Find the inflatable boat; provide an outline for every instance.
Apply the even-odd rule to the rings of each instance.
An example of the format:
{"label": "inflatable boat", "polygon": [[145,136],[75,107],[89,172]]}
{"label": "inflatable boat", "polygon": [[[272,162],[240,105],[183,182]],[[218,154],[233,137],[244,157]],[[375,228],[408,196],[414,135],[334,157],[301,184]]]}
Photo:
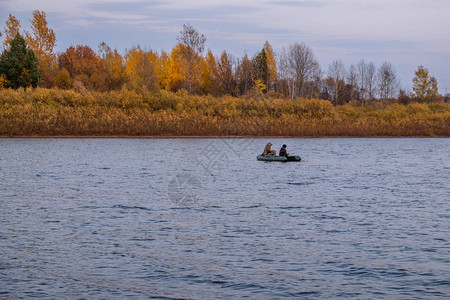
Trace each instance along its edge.
{"label": "inflatable boat", "polygon": [[286,156],[288,157],[282,156],[266,156],[258,155],[257,158],[257,160],[262,161],[278,161],[282,162],[295,161],[301,161],[301,160],[300,156]]}

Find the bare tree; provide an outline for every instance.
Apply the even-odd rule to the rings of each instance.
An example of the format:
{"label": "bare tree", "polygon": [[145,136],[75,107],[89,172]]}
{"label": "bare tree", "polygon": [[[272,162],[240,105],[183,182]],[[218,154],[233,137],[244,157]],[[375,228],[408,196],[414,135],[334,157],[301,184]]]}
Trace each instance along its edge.
{"label": "bare tree", "polygon": [[184,86],[187,91],[192,94],[195,89],[195,83],[199,81],[197,80],[200,75],[200,68],[199,70],[200,63],[200,59],[203,52],[206,39],[203,34],[200,34],[195,28],[188,24],[184,24],[181,32],[181,36],[177,37],[178,42],[184,45],[182,53],[182,58],[186,61],[187,69],[182,71],[185,73],[185,79]]}
{"label": "bare tree", "polygon": [[366,64],[363,58],[356,66],[357,72],[357,80],[358,88],[360,95],[361,99],[363,99],[365,106],[365,100],[374,98],[375,91],[374,91],[376,84],[376,68],[373,62]]}
{"label": "bare tree", "polygon": [[287,87],[288,91],[287,93],[292,100],[294,98],[295,82],[295,76],[293,71],[290,67],[289,62],[289,51],[285,48],[283,48],[281,53],[279,56],[278,69],[278,73],[280,81],[279,83],[287,83]]}
{"label": "bare tree", "polygon": [[284,48],[280,57],[280,76],[288,82],[290,98],[292,99],[296,96],[306,97],[306,84],[313,82],[320,72],[320,66],[311,48],[304,43],[300,44],[296,43],[286,48]]}
{"label": "bare tree", "polygon": [[[278,79],[279,77],[278,85],[278,89],[279,89],[283,90],[284,94],[289,96],[292,100],[293,96],[293,92],[292,94],[293,89],[291,87],[293,84],[294,78],[293,73],[289,67],[288,52],[286,48],[283,48],[281,52],[278,56],[279,60],[278,61]],[[287,88],[287,93],[286,90],[286,86]]]}
{"label": "bare tree", "polygon": [[343,89],[345,86],[345,81],[344,81],[346,74],[346,70],[344,65],[342,61],[340,60],[335,60],[329,65],[328,72],[328,76],[333,80],[334,86],[333,90],[331,91],[333,95],[333,101],[334,105],[343,104],[343,100],[341,96]]}
{"label": "bare tree", "polygon": [[363,99],[367,99],[368,90],[367,85],[367,77],[368,67],[363,58],[357,65],[356,67],[357,71],[357,77],[358,85],[360,96]]}
{"label": "bare tree", "polygon": [[375,95],[376,81],[376,68],[374,63],[370,62],[367,66],[367,67],[365,75],[366,92],[366,96],[370,99],[374,99]]}
{"label": "bare tree", "polygon": [[359,98],[358,93],[359,95],[358,81],[358,77],[357,70],[356,66],[352,64],[349,69],[347,75],[347,81],[349,92],[349,93],[350,100],[356,100],[356,98]]}
{"label": "bare tree", "polygon": [[236,74],[235,76],[238,84],[239,92],[241,95],[246,94],[248,90],[249,90],[252,83],[252,74],[253,68],[251,60],[248,57],[246,53],[243,58],[238,61],[237,62],[237,67],[235,72]]}
{"label": "bare tree", "polygon": [[201,55],[204,49],[204,44],[205,46],[206,39],[203,34],[200,34],[194,27],[189,24],[183,24],[183,30],[179,33],[181,33],[181,36],[177,37],[178,42],[182,43],[183,44],[187,47],[192,49],[197,55]]}
{"label": "bare tree", "polygon": [[384,62],[379,69],[377,74],[378,86],[378,91],[380,98],[385,99],[395,98],[398,93],[399,87],[399,83],[394,67],[389,62]]}

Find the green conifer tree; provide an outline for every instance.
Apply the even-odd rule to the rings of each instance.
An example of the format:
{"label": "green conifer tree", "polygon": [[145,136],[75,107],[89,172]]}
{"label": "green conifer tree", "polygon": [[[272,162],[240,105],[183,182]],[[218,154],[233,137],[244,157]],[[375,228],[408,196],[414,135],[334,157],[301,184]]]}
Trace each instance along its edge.
{"label": "green conifer tree", "polygon": [[263,48],[260,53],[259,52],[253,60],[254,76],[253,81],[261,80],[262,83],[267,83],[269,78],[269,71],[266,52],[264,48]]}
{"label": "green conifer tree", "polygon": [[9,88],[30,87],[28,86],[36,87],[41,79],[41,72],[38,67],[38,60],[32,50],[27,45],[23,37],[18,33],[11,42],[9,49],[5,49],[0,58],[0,76],[6,80],[5,87]]}

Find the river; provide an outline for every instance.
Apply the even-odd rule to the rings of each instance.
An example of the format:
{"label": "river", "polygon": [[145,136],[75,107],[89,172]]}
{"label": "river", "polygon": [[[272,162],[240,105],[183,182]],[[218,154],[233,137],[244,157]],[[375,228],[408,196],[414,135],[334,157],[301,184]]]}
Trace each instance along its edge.
{"label": "river", "polygon": [[[199,139],[75,139],[9,139],[0,139],[0,299],[49,298],[122,299],[126,298],[185,299],[272,299],[289,298],[318,299],[334,298],[355,299],[449,299],[450,292],[450,139],[279,139],[235,139],[231,138]],[[262,162],[255,159],[269,140],[277,151],[284,142],[289,153],[302,156],[302,162]]]}

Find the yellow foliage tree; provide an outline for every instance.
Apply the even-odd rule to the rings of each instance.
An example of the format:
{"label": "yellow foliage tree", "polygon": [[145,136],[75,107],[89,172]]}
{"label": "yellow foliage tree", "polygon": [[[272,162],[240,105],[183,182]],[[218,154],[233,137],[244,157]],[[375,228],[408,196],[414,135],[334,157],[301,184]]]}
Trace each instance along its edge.
{"label": "yellow foliage tree", "polygon": [[158,57],[157,62],[155,66],[155,71],[158,77],[158,85],[160,89],[164,89],[169,90],[169,88],[165,86],[168,82],[167,75],[167,71],[169,68],[170,60],[170,56],[167,52],[163,51],[162,51],[160,55]]}
{"label": "yellow foliage tree", "polygon": [[60,89],[68,89],[72,88],[73,84],[72,80],[68,71],[66,71],[68,70],[64,68],[58,72],[56,78],[56,86]]}
{"label": "yellow foliage tree", "polygon": [[106,58],[105,57],[107,67],[112,77],[113,82],[112,85],[113,87],[118,88],[124,80],[125,75],[123,58],[118,52],[115,48],[111,53],[108,54]]}
{"label": "yellow foliage tree", "polygon": [[259,79],[258,79],[254,81],[254,86],[258,88],[261,92],[264,92],[266,89],[267,88],[265,84]]}
{"label": "yellow foliage tree", "polygon": [[261,79],[257,79],[253,81],[253,86],[250,92],[250,94],[253,98],[258,99],[262,99],[264,96],[264,92],[265,92],[267,88],[266,86]]}
{"label": "yellow foliage tree", "polygon": [[33,13],[33,19],[29,21],[31,21],[31,25],[32,33],[25,32],[25,39],[27,43],[34,52],[39,61],[41,61],[52,57],[54,53],[53,54],[53,50],[56,44],[56,38],[55,34],[52,29],[48,28],[48,23],[46,19],[46,14],[42,11],[35,10]]}
{"label": "yellow foliage tree", "polygon": [[185,63],[182,58],[182,54],[186,46],[180,43],[173,48],[167,65],[166,74],[163,85],[166,90],[173,91],[177,91],[182,87],[184,78],[183,75],[186,69]]}
{"label": "yellow foliage tree", "polygon": [[424,66],[419,66],[417,71],[415,72],[415,76],[413,79],[413,86],[412,88],[416,97],[417,97],[420,102],[430,102],[438,96],[438,88],[437,81],[435,77],[429,75],[429,70],[423,67]]}
{"label": "yellow foliage tree", "polygon": [[125,56],[126,64],[125,68],[125,72],[128,77],[128,80],[132,88],[140,90],[141,89],[153,90],[156,86],[158,80],[154,67],[155,55],[152,51],[146,52],[138,46],[128,51]]}
{"label": "yellow foliage tree", "polygon": [[3,75],[1,75],[0,78],[0,89],[1,89],[7,86],[8,82],[5,76]]}
{"label": "yellow foliage tree", "polygon": [[5,49],[8,48],[11,42],[14,38],[16,35],[20,33],[20,21],[14,16],[10,14],[5,24],[4,32],[5,36],[3,41],[3,45]]}
{"label": "yellow foliage tree", "polygon": [[268,72],[269,74],[267,84],[266,82],[267,87],[269,90],[274,88],[276,83],[277,77],[277,67],[274,55],[274,52],[272,47],[268,41],[266,41],[264,45],[265,53],[266,53]]}
{"label": "yellow foliage tree", "polygon": [[217,82],[215,74],[217,73],[217,69],[216,60],[211,50],[209,50],[206,55],[201,61],[201,69],[200,84],[199,88],[201,93],[206,94],[215,94],[216,90]]}
{"label": "yellow foliage tree", "polygon": [[112,50],[104,41],[99,46],[100,59],[101,57],[99,72],[103,74],[100,75],[100,83],[102,86],[97,88],[100,90],[104,89],[109,90],[115,90],[120,89],[122,85],[126,80],[124,61],[123,57],[119,53],[116,49]]}
{"label": "yellow foliage tree", "polygon": [[32,33],[25,31],[25,39],[30,48],[32,49],[39,61],[39,66],[43,72],[44,79],[43,83],[48,87],[53,86],[55,79],[54,79],[57,68],[56,65],[55,56],[53,50],[56,44],[56,36],[52,29],[48,28],[48,23],[46,19],[46,15],[44,11],[35,10],[33,13],[33,19],[30,20]]}

